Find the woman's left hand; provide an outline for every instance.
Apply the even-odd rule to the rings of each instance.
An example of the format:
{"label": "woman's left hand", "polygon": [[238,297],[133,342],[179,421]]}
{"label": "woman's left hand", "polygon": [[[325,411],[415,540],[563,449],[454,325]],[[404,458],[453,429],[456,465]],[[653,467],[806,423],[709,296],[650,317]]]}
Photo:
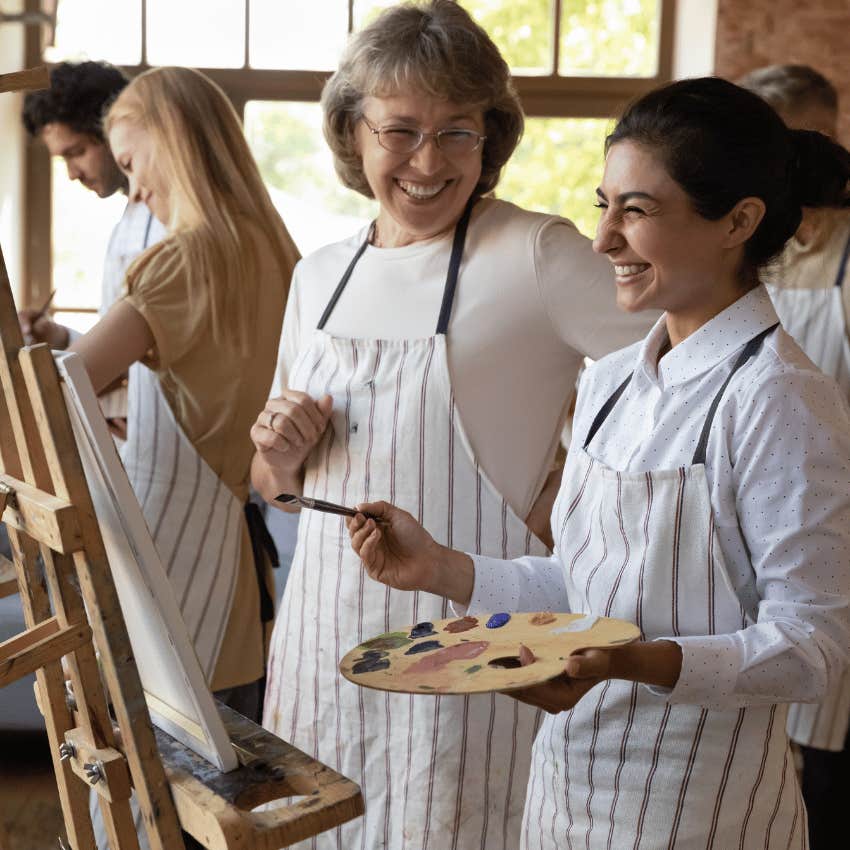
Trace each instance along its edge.
{"label": "woman's left hand", "polygon": [[570,709],[590,690],[605,679],[616,679],[637,682],[669,690],[674,689],[680,675],[682,663],[682,650],[675,641],[664,639],[650,641],[641,641],[609,648],[590,648],[576,651],[566,661],[564,673],[552,680],[534,687],[506,692],[510,696],[554,714]]}
{"label": "woman's left hand", "polygon": [[552,715],[573,708],[585,694],[599,683],[610,677],[611,669],[611,649],[588,649],[579,651],[568,658],[565,667],[564,673],[554,679],[533,687],[505,692],[508,696],[542,709]]}

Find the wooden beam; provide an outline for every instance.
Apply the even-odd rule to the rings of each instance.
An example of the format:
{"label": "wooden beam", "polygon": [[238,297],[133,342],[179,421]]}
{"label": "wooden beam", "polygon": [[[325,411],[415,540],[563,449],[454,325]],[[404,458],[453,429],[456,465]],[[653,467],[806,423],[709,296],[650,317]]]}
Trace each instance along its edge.
{"label": "wooden beam", "polygon": [[0,75],[0,93],[16,91],[46,89],[50,87],[49,71],[45,65],[17,72]]}
{"label": "wooden beam", "polygon": [[18,593],[17,574],[15,568],[14,563],[4,556],[0,556],[0,598],[4,598]]}
{"label": "wooden beam", "polygon": [[[85,782],[93,786],[99,795],[112,803],[130,799],[131,784],[128,766],[124,755],[115,748],[97,748],[92,745],[83,729],[75,728],[65,733],[65,740],[72,748],[74,754],[70,757],[71,766],[75,774]],[[101,774],[101,779],[93,783],[90,775],[86,770],[86,765],[96,764]]]}
{"label": "wooden beam", "polygon": [[59,659],[91,640],[91,630],[85,623],[61,629],[54,617],[35,627],[11,638],[0,645],[0,688],[34,672],[48,663]]}
{"label": "wooden beam", "polygon": [[15,498],[9,501],[2,515],[3,521],[56,551],[65,554],[71,554],[83,547],[76,509],[67,500],[54,496],[4,474],[0,474],[0,485],[8,486],[14,493]]}

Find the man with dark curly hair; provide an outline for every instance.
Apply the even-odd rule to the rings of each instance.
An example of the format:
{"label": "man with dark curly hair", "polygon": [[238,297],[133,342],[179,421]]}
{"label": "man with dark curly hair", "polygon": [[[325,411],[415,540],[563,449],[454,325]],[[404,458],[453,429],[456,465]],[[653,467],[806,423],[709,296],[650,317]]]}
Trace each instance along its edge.
{"label": "man with dark curly hair", "polygon": [[[49,89],[31,93],[25,98],[22,119],[28,134],[44,142],[50,154],[64,158],[70,180],[77,180],[103,199],[118,191],[127,192],[127,180],[116,164],[103,133],[101,123],[106,109],[129,82],[120,69],[103,62],[86,61],[79,63],[62,62],[51,69]],[[164,234],[164,226],[154,218],[144,204],[130,201],[111,236],[105,261],[100,312],[104,312],[119,296],[127,267],[140,252],[161,239]],[[74,331],[43,316],[32,321],[37,311],[29,309],[18,313],[23,331],[37,341],[48,342],[53,348],[66,348],[76,335]]]}

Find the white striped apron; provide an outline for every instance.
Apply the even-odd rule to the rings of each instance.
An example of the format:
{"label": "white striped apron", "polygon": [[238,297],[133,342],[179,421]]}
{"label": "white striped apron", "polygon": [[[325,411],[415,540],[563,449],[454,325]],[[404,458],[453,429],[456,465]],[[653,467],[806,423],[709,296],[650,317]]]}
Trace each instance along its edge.
{"label": "white striped apron", "polygon": [[[539,722],[539,712],[500,695],[431,697],[390,694],[357,687],[339,676],[337,662],[348,649],[377,634],[450,615],[447,600],[429,594],[394,591],[368,579],[340,518],[305,510],[301,515],[294,561],[272,638],[264,726],[361,784],[366,808],[364,817],[311,840],[309,846],[345,850],[384,848],[391,850],[463,850],[517,847],[532,744]],[[407,341],[332,337],[321,329],[367,243],[352,261],[311,340],[294,364],[289,386],[317,397],[329,392],[333,397],[332,426],[306,463],[304,494],[347,504],[383,498],[410,511],[442,544],[503,558],[547,552],[500,495],[478,465],[456,409],[448,367],[445,338],[470,210],[458,224],[436,335]]]}
{"label": "white striped apron", "polygon": [[243,505],[201,457],[177,421],[164,395],[155,372],[138,362],[130,367],[128,389],[128,438],[121,450],[121,457],[182,613],[207,680],[211,682],[231,609],[236,584],[241,548]]}
{"label": "white striped apron", "polygon": [[[523,833],[524,849],[657,850],[801,850],[807,847],[806,816],[784,727],[785,709],[779,705],[723,711],[671,704],[644,686],[613,679],[594,688],[570,711],[546,717],[535,743]],[[728,577],[714,525],[704,464],[705,447],[714,410],[712,405],[692,466],[641,473],[622,473],[606,467],[583,450],[571,450],[553,517],[553,530],[561,549],[571,609],[636,621],[647,641],[661,636],[733,633],[752,622],[756,612],[743,610]],[[629,378],[600,410],[585,443],[586,447],[628,383]],[[764,334],[752,340],[734,369],[759,345]]]}
{"label": "white striped apron", "polygon": [[[846,325],[842,289],[850,255],[850,238],[847,238],[834,285],[826,289],[813,289],[768,287],[772,299],[784,327],[813,362],[825,373],[835,378],[845,397],[850,401],[850,342]],[[787,728],[788,734],[797,743],[815,748],[836,751],[843,751],[850,720],[850,671],[846,671],[842,678],[820,704],[793,704],[789,709]]]}

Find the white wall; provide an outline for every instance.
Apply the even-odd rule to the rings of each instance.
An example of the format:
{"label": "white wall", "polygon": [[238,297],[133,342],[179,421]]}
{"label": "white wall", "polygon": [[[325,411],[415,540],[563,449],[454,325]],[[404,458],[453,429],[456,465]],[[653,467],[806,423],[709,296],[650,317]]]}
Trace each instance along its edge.
{"label": "white wall", "polygon": [[713,75],[715,67],[715,46],[718,0],[678,0],[676,16],[673,74],[675,79]]}
{"label": "white wall", "polygon": [[[0,97],[0,243],[14,292],[18,291],[21,282],[23,241],[23,179],[25,135],[21,125],[20,117],[23,95],[19,93],[2,93]],[[0,73],[8,73],[22,70],[24,61],[24,26],[19,23],[0,23]],[[9,15],[23,11],[23,0],[2,0],[2,10]]]}

